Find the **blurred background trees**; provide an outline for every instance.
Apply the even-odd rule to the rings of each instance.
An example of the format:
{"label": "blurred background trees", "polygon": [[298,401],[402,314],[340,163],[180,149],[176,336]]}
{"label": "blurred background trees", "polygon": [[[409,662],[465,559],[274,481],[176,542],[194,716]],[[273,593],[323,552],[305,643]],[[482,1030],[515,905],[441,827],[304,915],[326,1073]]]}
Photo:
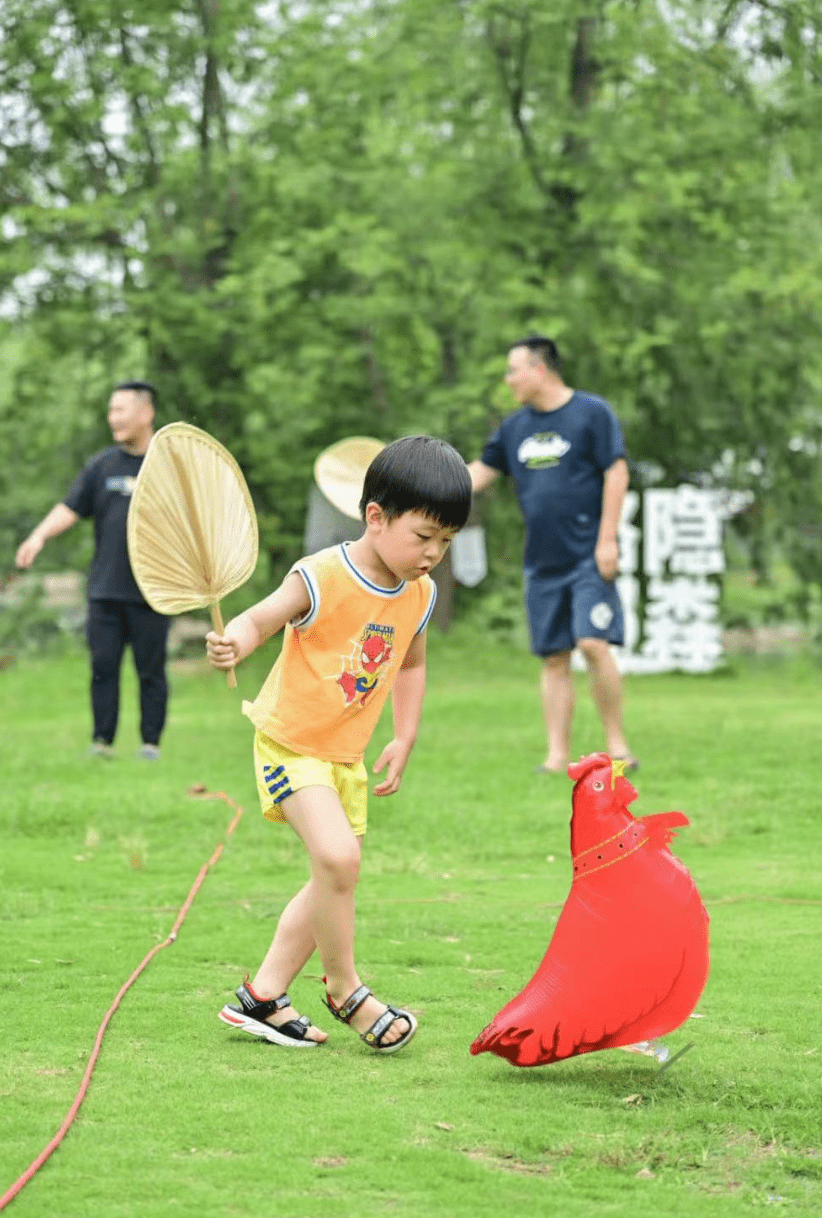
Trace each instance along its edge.
{"label": "blurred background trees", "polygon": [[[448,437],[471,459],[510,402],[500,383],[507,343],[535,328],[555,336],[565,354],[568,381],[609,397],[623,420],[632,457],[668,480],[707,474],[721,459],[728,481],[757,495],[744,540],[766,580],[770,546],[778,543],[806,587],[822,585],[820,437],[822,248],[821,231],[822,5],[816,0],[361,0],[260,3],[246,0],[3,0],[0,51],[0,535],[8,571],[16,544],[69,484],[85,457],[109,442],[104,405],[115,381],[146,376],[160,387],[160,423],[182,418],[209,429],[233,450],[246,472],[259,513],[264,547],[276,567],[300,551],[307,490],[315,453],[342,435],[361,433],[386,439],[421,429]],[[516,570],[520,543],[516,514],[503,493],[489,505],[502,539],[498,559]],[[49,547],[43,562],[82,562],[87,539],[73,533]]]}

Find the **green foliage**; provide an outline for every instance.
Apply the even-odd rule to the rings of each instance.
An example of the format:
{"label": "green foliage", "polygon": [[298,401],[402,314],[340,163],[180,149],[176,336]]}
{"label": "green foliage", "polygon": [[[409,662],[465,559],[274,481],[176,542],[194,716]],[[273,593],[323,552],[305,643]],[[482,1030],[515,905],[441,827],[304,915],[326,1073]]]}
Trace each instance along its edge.
{"label": "green foliage", "polygon": [[[104,439],[100,416],[112,380],[146,374],[161,387],[162,421],[183,417],[216,433],[241,460],[265,525],[264,544],[277,565],[299,550],[307,487],[316,450],[348,433],[394,436],[423,429],[449,437],[471,458],[509,401],[499,386],[505,344],[528,328],[549,330],[566,352],[569,381],[609,396],[625,423],[631,453],[659,464],[670,479],[708,469],[729,448],[741,466],[754,457],[768,469],[763,494],[790,475],[790,439],[822,385],[818,129],[822,16],[814,3],[759,5],[702,0],[582,6],[576,1],[412,0],[339,6],[317,0],[298,5],[194,0],[134,7],[125,0],[5,0],[0,55],[6,124],[0,192],[9,238],[0,252],[0,286],[19,296],[16,372],[1,397],[0,445],[33,450],[27,501],[0,485],[0,537],[18,536],[70,480],[80,456]],[[52,435],[41,428],[42,410],[61,414]]]}
{"label": "green foliage", "polygon": [[51,652],[63,650],[71,643],[61,627],[57,614],[44,605],[42,587],[36,583],[11,604],[3,604],[0,608],[0,670],[16,661],[23,652],[47,650]]}
{"label": "green foliage", "polygon": [[781,478],[775,489],[780,507],[781,538],[792,566],[804,584],[814,585],[822,592],[822,459],[822,413],[815,408],[805,412],[805,417],[796,420],[797,430],[787,446],[789,450]]}

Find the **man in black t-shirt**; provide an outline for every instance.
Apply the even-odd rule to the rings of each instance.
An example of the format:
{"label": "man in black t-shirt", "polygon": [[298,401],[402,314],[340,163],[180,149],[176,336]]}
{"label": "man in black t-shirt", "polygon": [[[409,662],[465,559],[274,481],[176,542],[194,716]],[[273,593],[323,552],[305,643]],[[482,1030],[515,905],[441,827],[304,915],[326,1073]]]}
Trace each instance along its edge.
{"label": "man in black t-shirt", "polygon": [[89,571],[87,634],[92,666],[91,697],[94,726],[90,753],[104,757],[113,757],[112,745],[118,722],[121,660],[127,642],[132,646],[140,687],[142,746],[138,755],[151,761],[160,758],[159,741],[165,722],[168,691],[165,670],[169,618],[156,612],[146,603],[133,576],[128,557],[126,526],[131,493],[153,433],[156,393],[148,382],[134,381],[117,385],[108,403],[108,421],[116,445],[96,454],[86,464],[62,502],[55,505],[17,550],[16,563],[19,568],[29,568],[47,541],[71,528],[79,518],[94,518],[95,554]]}

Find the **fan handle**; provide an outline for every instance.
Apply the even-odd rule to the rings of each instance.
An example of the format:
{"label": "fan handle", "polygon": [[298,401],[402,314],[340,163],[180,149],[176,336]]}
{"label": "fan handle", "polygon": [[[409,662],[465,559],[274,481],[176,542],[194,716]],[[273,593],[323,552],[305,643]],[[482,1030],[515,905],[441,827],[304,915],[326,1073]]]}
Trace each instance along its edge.
{"label": "fan handle", "polygon": [[[210,605],[211,618],[213,627],[218,634],[222,636],[224,632],[224,625],[222,615],[220,609],[219,602],[215,602]],[[227,683],[230,688],[237,688],[237,682],[236,675],[234,667],[226,671],[226,675]]]}

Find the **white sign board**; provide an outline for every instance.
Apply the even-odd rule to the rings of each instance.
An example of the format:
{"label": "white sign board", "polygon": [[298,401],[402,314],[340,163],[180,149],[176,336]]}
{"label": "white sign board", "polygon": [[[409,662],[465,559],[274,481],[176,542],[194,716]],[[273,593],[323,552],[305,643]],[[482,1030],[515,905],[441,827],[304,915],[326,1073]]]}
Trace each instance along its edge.
{"label": "white sign board", "polygon": [[[623,672],[662,672],[666,671],[709,672],[716,668],[721,658],[720,586],[718,578],[725,568],[722,540],[723,505],[719,493],[685,484],[673,489],[651,489],[644,492],[627,492],[619,532],[620,574],[617,580],[625,616],[625,646],[614,653]],[[642,527],[638,524],[641,507]]]}

